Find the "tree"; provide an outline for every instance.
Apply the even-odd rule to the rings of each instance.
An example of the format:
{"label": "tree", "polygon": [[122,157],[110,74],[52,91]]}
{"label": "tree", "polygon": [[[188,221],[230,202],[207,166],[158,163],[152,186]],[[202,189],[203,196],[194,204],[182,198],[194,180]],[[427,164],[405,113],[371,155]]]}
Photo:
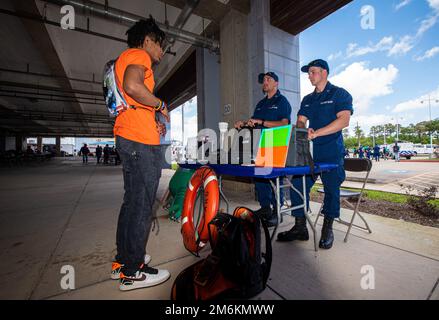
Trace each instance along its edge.
{"label": "tree", "polygon": [[423,122],[417,123],[414,128],[415,132],[417,136],[417,142],[421,143],[423,142],[423,138],[427,130],[426,129],[426,123],[424,120]]}

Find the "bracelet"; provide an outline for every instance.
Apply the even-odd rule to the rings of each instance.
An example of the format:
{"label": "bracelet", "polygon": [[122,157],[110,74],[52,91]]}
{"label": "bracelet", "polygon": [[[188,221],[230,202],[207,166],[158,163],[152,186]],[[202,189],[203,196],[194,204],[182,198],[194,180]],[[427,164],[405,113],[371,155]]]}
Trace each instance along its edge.
{"label": "bracelet", "polygon": [[158,104],[156,105],[154,109],[157,111],[159,111],[160,109],[160,111],[164,109],[166,105],[164,101],[160,100]]}

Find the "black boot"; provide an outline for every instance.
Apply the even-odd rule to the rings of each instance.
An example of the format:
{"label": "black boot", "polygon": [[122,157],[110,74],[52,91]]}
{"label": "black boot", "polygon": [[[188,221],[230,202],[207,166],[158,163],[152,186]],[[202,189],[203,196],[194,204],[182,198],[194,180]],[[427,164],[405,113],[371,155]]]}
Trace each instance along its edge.
{"label": "black boot", "polygon": [[322,229],[321,238],[319,243],[319,247],[323,249],[329,249],[333,246],[334,236],[332,228],[333,221],[334,219],[325,216]]}
{"label": "black boot", "polygon": [[267,227],[273,227],[277,225],[277,216],[276,212],[271,209],[271,207],[267,206],[269,207],[262,207],[258,210],[254,212],[259,215],[259,217],[265,221],[267,225]]}
{"label": "black boot", "polygon": [[309,236],[308,231],[306,225],[306,218],[304,217],[296,217],[295,220],[295,225],[288,231],[283,232],[279,233],[277,237],[277,241],[285,242],[287,241],[300,240],[304,241],[309,240]]}

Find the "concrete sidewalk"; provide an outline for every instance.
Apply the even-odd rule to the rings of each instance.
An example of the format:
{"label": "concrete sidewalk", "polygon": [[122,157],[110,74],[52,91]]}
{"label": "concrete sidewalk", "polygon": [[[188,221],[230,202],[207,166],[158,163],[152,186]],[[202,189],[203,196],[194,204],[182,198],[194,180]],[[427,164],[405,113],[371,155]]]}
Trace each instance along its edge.
{"label": "concrete sidewalk", "polygon": [[[119,292],[117,282],[109,279],[110,260],[114,257],[116,222],[123,195],[123,188],[121,167],[85,165],[54,162],[40,167],[1,169],[0,202],[0,267],[6,272],[1,279],[0,299],[169,299],[172,283],[180,271],[197,260],[183,248],[179,223],[169,221],[165,216],[160,217],[160,231],[158,235],[151,234],[147,249],[153,258],[151,266],[170,269],[172,278],[160,286],[128,292]],[[439,299],[439,229],[427,227],[401,221],[365,214],[374,233],[370,234],[354,229],[348,243],[343,242],[345,227],[335,223],[335,244],[331,250],[314,252],[312,242],[284,243],[273,242],[273,262],[268,288],[255,299]],[[63,265],[72,265],[75,271],[75,290],[66,291],[61,288],[60,281],[63,276],[60,272]],[[227,195],[232,202],[232,206],[244,205],[254,208],[258,207],[252,194]],[[374,271],[375,289],[362,290],[363,266]],[[173,171],[164,169],[158,196],[164,192]],[[292,217],[285,217],[279,231],[291,228],[293,221]],[[317,212],[319,204],[311,203],[312,212]],[[343,210],[343,216],[351,214],[348,210]]]}

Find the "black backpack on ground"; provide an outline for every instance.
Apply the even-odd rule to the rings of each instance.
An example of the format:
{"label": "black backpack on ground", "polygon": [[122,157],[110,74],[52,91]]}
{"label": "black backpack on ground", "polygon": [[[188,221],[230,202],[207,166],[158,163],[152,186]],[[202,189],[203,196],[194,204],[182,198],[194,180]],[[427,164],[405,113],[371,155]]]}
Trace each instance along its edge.
{"label": "black backpack on ground", "polygon": [[[255,296],[264,290],[269,276],[272,259],[272,250],[270,237],[268,229],[264,221],[250,209],[243,207],[237,207],[232,215],[219,212],[209,224],[215,227],[210,237],[212,250],[209,256],[184,269],[177,277],[173,285],[171,295],[171,300],[184,301],[232,299],[247,299]],[[263,229],[265,240],[265,251],[261,247],[261,235]]]}

